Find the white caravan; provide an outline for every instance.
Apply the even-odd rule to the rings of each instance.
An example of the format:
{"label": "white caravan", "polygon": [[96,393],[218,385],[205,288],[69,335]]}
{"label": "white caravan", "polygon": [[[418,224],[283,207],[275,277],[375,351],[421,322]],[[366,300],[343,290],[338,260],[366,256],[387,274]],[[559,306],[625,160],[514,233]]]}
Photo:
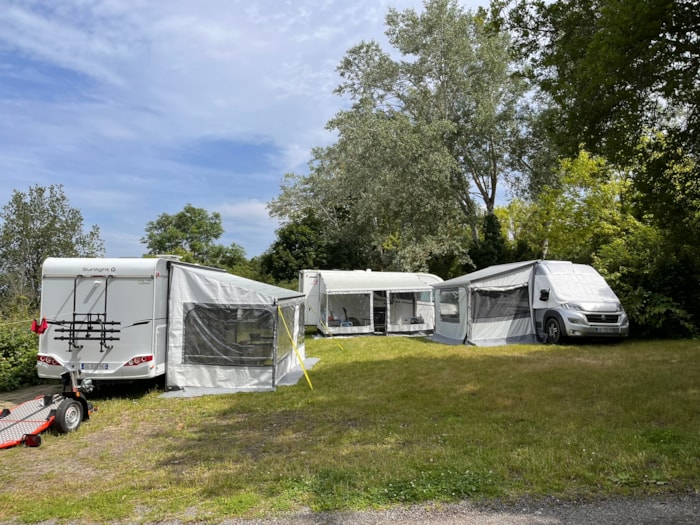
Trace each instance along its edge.
{"label": "white caravan", "polygon": [[305,326],[316,326],[319,332],[325,335],[392,334],[420,334],[431,333],[434,329],[434,311],[432,285],[442,281],[440,277],[426,273],[396,272],[374,272],[370,270],[302,270],[299,275],[299,291],[305,295]]}
{"label": "white caravan", "polygon": [[41,310],[43,320],[36,332],[40,334],[37,367],[39,377],[57,379],[67,371],[78,373],[81,380],[106,381],[142,380],[166,375],[166,386],[173,389],[200,388],[255,390],[274,388],[283,376],[303,364],[305,357],[303,317],[303,297],[300,293],[232,275],[222,270],[181,263],[171,258],[48,258],[43,266]]}

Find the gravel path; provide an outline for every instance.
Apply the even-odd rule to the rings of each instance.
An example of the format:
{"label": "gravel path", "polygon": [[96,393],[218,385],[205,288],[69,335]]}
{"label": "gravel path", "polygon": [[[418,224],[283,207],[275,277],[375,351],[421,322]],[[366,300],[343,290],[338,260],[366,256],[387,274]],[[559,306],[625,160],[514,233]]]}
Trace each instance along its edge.
{"label": "gravel path", "polygon": [[346,513],[302,513],[282,518],[262,520],[226,520],[219,525],[386,525],[391,524],[414,525],[610,525],[696,525],[700,523],[700,493],[690,495],[647,498],[642,500],[616,499],[585,503],[564,503],[557,500],[549,500],[509,505],[493,505],[489,508],[465,503],[445,505],[403,507],[389,510]]}

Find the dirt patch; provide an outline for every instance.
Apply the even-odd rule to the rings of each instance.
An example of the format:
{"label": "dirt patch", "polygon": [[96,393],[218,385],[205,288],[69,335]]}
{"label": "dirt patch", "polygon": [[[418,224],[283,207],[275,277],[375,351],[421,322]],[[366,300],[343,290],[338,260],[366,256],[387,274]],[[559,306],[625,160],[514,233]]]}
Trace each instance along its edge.
{"label": "dirt patch", "polygon": [[50,395],[61,392],[61,384],[45,384],[22,388],[17,390],[6,392],[0,392],[0,409],[5,408],[11,408],[25,401],[27,401],[43,395]]}

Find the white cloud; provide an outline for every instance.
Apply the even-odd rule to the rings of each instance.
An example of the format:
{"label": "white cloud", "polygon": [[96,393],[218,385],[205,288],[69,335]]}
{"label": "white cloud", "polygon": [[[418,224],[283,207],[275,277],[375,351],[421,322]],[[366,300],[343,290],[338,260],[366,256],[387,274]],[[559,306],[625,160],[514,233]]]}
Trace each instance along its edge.
{"label": "white cloud", "polygon": [[[331,92],[338,82],[335,69],[347,49],[362,40],[376,39],[383,42],[384,18],[388,7],[421,9],[421,0],[358,0],[350,3],[343,0],[98,0],[4,0],[0,22],[0,205],[8,200],[12,189],[26,190],[31,184],[64,184],[72,205],[82,210],[88,224],[98,223],[107,242],[108,254],[125,255],[143,252],[141,244],[128,247],[142,236],[145,224],[163,212],[174,213],[188,203],[222,213],[226,234],[245,247],[249,256],[260,254],[273,240],[277,223],[268,217],[264,204],[276,195],[284,172],[305,170],[312,146],[326,145],[332,138],[323,126],[345,103]],[[239,173],[180,163],[173,153],[204,138],[273,143],[276,158],[257,173]]]}

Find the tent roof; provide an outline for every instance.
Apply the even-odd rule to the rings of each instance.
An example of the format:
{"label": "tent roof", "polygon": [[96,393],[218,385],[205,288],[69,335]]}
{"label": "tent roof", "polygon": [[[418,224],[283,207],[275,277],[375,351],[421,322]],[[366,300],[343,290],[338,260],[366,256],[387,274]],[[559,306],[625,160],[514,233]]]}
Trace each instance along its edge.
{"label": "tent roof", "polygon": [[271,303],[274,300],[283,300],[297,298],[303,298],[305,295],[300,292],[283,288],[249,279],[225,272],[203,267],[199,267],[188,265],[175,264],[187,272],[198,274],[209,280],[216,281],[225,285],[237,287],[269,298]]}
{"label": "tent roof", "polygon": [[325,285],[327,293],[367,293],[375,291],[403,292],[422,291],[428,291],[432,290],[432,285],[441,281],[440,277],[431,274],[423,273],[393,272],[353,271],[333,271],[319,271],[319,274]]}
{"label": "tent roof", "polygon": [[528,266],[533,266],[539,262],[538,260],[527,261],[512,263],[491,266],[465,275],[461,276],[433,285],[436,288],[445,288],[468,284],[477,281],[490,278],[499,275],[513,272],[524,269]]}

